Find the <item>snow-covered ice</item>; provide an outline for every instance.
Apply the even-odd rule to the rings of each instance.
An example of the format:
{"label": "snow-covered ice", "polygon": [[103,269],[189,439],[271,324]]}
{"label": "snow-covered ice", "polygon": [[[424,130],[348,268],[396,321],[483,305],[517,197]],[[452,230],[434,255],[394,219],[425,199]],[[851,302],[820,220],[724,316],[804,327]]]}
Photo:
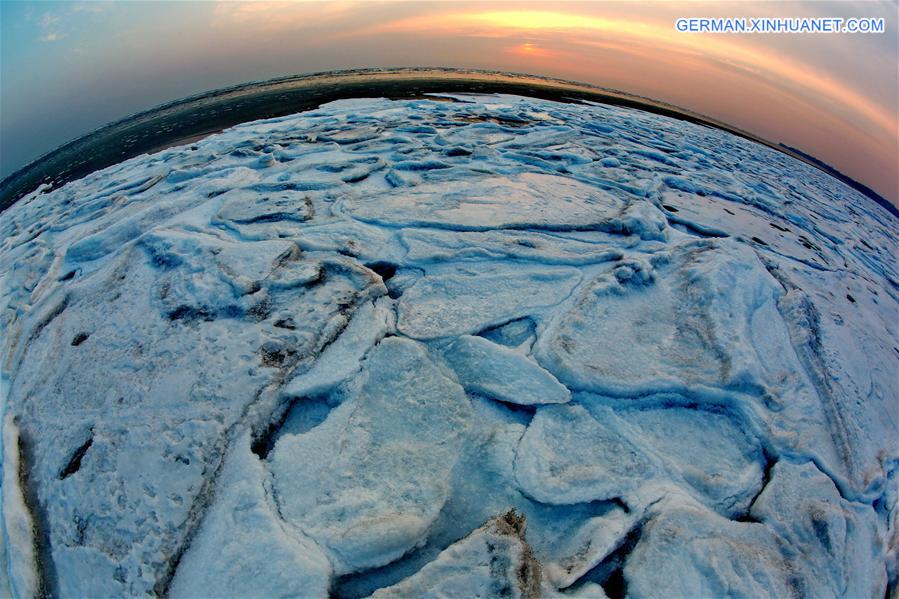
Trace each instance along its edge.
{"label": "snow-covered ice", "polygon": [[714,129],[630,109],[495,95],[457,94],[410,100],[359,99],[334,102],[306,113],[240,125],[195,143],[135,158],[51,191],[37,189],[0,217],[0,321],[2,325],[3,505],[0,590],[19,596],[472,596],[669,597],[674,596],[881,597],[896,586],[899,537],[898,222],[888,213],[836,179],[774,150]]}
{"label": "snow-covered ice", "polygon": [[[206,515],[197,535],[182,559],[169,592],[172,597],[260,597],[326,595],[330,584],[331,566],[324,552],[311,540],[279,518],[271,500],[264,467],[251,451],[250,435],[246,433],[237,440],[225,460],[220,478],[222,491]],[[247,572],[265,572],[267,576],[246,576]],[[207,567],[210,562],[220,564],[216,569]]]}
{"label": "snow-covered ice", "polygon": [[284,518],[329,550],[336,573],[347,573],[387,564],[421,543],[449,495],[449,477],[466,437],[471,409],[461,386],[439,371],[429,358],[423,344],[395,337],[384,340],[369,353],[364,372],[343,401],[320,425],[302,434],[285,434],[275,445],[271,458],[274,497]]}

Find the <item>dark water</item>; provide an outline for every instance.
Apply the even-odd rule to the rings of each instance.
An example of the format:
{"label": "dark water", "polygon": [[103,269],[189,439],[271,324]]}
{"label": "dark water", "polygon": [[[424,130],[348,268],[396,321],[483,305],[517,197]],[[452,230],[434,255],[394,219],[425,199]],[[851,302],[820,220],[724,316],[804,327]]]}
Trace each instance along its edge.
{"label": "dark water", "polygon": [[66,144],[34,161],[0,182],[0,212],[44,183],[55,188],[93,172],[136,156],[191,141],[243,122],[282,116],[316,108],[322,104],[339,99],[367,97],[406,99],[438,92],[505,93],[566,102],[590,101],[636,108],[723,129],[772,147],[819,167],[802,155],[706,117],[663,103],[617,91],[581,84],[525,75],[444,69],[396,69],[388,70],[345,71],[305,75],[249,84],[215,91],[167,104],[113,123]]}

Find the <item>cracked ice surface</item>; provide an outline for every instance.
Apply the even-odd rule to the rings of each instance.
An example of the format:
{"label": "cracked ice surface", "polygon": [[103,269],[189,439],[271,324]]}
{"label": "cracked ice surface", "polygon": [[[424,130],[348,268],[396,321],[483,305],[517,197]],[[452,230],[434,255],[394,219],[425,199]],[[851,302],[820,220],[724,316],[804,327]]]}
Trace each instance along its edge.
{"label": "cracked ice surface", "polygon": [[634,110],[499,96],[456,95],[404,101],[344,100],[298,115],[241,125],[196,143],[129,160],[47,193],[35,192],[5,211],[0,225],[0,304],[3,332],[3,535],[0,592],[70,596],[174,595],[412,596],[657,595],[883,596],[897,569],[899,453],[896,222],[879,207],[829,176],[779,153],[723,132]]}

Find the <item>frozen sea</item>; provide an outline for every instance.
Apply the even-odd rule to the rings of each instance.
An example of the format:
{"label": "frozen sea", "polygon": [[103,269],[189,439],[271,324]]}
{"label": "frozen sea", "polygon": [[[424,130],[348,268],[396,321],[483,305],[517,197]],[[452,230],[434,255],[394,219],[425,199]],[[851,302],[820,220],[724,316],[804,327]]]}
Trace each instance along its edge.
{"label": "frozen sea", "polygon": [[199,597],[882,597],[896,587],[899,536],[898,221],[885,209],[823,172],[780,152],[721,130],[623,107],[555,102],[508,95],[436,94],[423,99],[343,99],[300,114],[238,125],[195,143],[133,158],[52,190],[40,188],[4,211],[0,223],[0,322],[2,326],[2,595],[78,597],[144,596]]}

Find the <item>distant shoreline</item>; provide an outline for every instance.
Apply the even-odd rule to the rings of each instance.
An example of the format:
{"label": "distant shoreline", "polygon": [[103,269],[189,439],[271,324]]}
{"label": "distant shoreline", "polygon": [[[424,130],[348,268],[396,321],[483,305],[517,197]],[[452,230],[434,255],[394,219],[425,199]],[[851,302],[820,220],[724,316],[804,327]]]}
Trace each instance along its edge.
{"label": "distant shoreline", "polygon": [[396,68],[322,72],[243,84],[181,99],[116,121],[52,150],[0,181],[0,212],[43,184],[51,189],[136,156],[191,142],[244,122],[282,116],[312,109],[333,100],[363,97],[412,98],[431,93],[504,93],[565,102],[588,101],[633,108],[720,129],[767,146],[821,170],[854,188],[899,218],[899,210],[879,194],[811,156],[785,145],[774,143],[722,122],[679,107],[640,96],[587,84],[531,75],[487,71],[434,68]]}

